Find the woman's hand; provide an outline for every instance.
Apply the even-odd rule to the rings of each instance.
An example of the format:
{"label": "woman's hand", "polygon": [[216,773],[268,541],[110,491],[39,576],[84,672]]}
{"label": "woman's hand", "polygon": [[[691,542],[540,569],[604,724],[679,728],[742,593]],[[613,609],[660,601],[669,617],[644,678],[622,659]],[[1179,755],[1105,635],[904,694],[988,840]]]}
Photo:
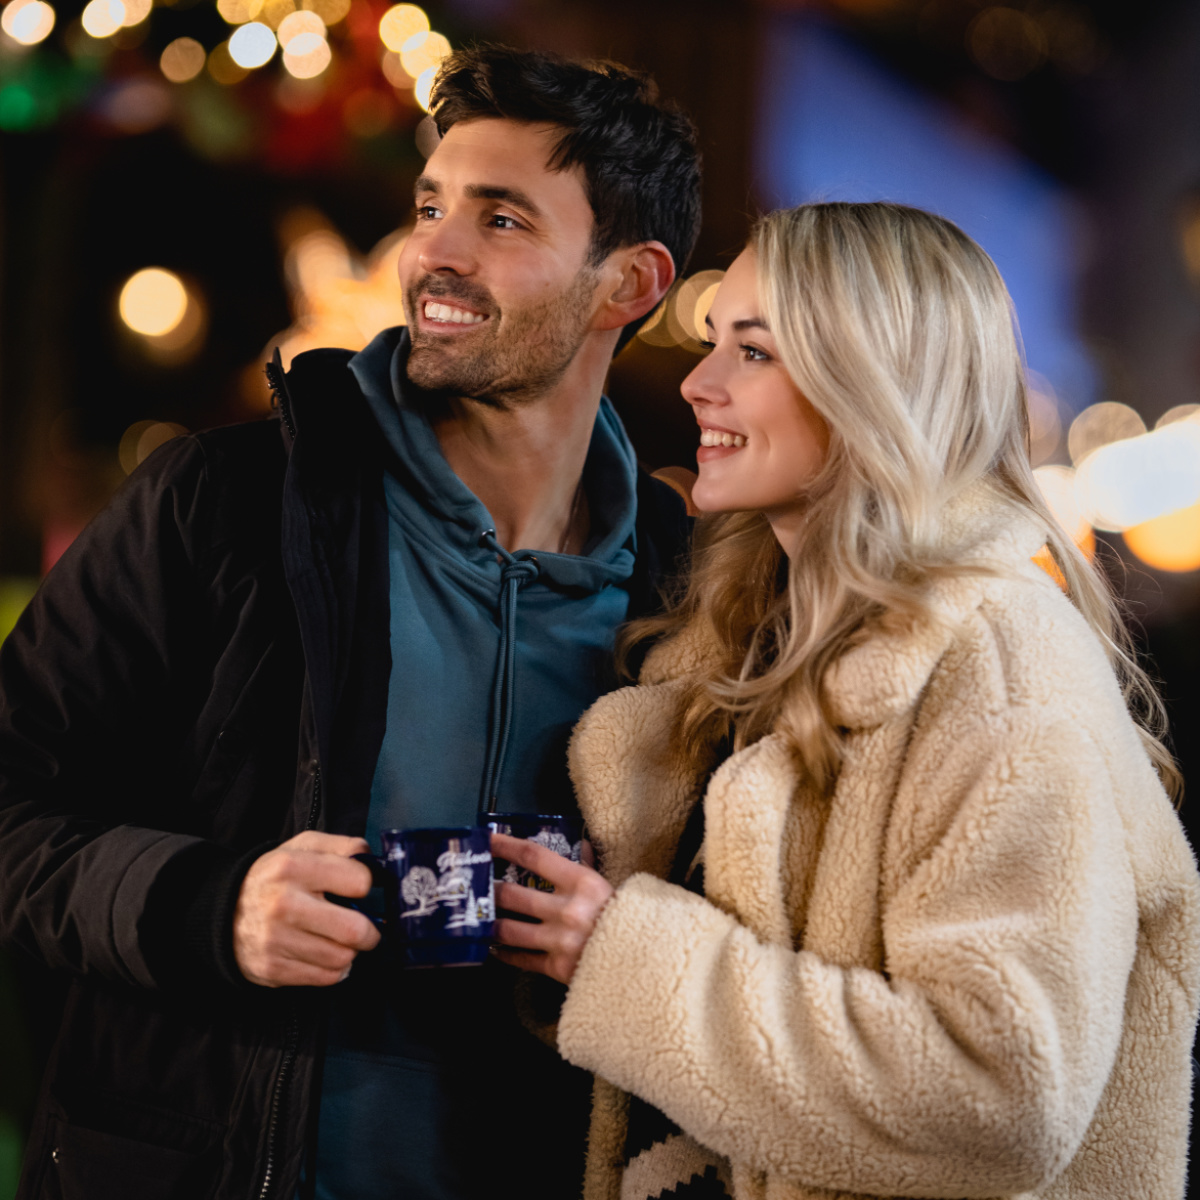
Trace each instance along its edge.
{"label": "woman's hand", "polygon": [[615,890],[592,867],[575,863],[532,841],[494,833],[492,837],[492,854],[536,873],[555,887],[552,893],[516,884],[500,883],[496,884],[496,907],[538,919],[540,925],[502,918],[495,922],[495,937],[500,944],[494,952],[504,963],[543,974],[569,985],[600,914]]}

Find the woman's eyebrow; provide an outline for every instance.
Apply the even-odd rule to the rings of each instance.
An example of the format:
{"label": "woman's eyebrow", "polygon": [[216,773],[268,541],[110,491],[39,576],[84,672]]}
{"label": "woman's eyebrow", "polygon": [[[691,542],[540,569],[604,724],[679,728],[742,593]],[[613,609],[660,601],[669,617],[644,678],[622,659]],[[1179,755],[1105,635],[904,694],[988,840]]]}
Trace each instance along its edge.
{"label": "woman's eyebrow", "polygon": [[[770,333],[769,325],[761,317],[739,319],[733,322],[731,327],[734,332],[741,332],[748,329],[758,329]],[[710,330],[715,330],[711,316],[705,315],[705,326]]]}

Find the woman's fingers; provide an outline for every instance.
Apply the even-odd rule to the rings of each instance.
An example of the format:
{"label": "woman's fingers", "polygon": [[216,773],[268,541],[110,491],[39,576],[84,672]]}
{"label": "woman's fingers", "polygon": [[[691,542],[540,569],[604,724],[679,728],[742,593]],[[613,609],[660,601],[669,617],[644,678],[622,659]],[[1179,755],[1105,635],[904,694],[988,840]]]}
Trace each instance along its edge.
{"label": "woman's fingers", "polygon": [[553,936],[544,924],[536,924],[498,917],[494,926],[494,938],[505,946],[536,950],[544,952],[550,949]]}
{"label": "woman's fingers", "polygon": [[496,884],[495,890],[496,908],[518,913],[543,921],[551,917],[561,908],[563,901],[557,893],[544,892],[539,889],[522,885],[503,882]]}
{"label": "woman's fingers", "polygon": [[591,869],[572,862],[555,851],[530,840],[492,833],[492,851],[495,856],[532,871],[556,887],[566,886],[578,878],[580,874]]}
{"label": "woman's fingers", "polygon": [[591,867],[575,863],[536,843],[493,833],[492,844],[493,854],[536,873],[555,887],[553,894],[512,884],[500,884],[496,896],[499,907],[536,919],[536,923],[506,919],[497,920],[494,934],[501,945],[496,952],[502,961],[569,983],[598,918],[613,893],[611,885]]}

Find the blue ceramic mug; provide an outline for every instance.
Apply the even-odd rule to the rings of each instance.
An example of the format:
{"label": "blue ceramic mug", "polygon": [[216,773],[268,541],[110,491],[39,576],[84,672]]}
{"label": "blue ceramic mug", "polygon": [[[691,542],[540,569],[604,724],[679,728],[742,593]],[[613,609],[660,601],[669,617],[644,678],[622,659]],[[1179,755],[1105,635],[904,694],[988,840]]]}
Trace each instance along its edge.
{"label": "blue ceramic mug", "polygon": [[[573,862],[581,863],[584,823],[581,817],[548,814],[508,813],[489,814],[487,825],[489,831],[529,840],[553,850]],[[495,876],[497,880],[553,892],[553,886],[532,871],[501,859],[496,859]]]}
{"label": "blue ceramic mug", "polygon": [[386,938],[402,967],[426,967],[478,965],[487,959],[494,926],[493,864],[488,830],[480,827],[441,827],[382,831],[383,857],[358,855],[384,883],[387,919]]}

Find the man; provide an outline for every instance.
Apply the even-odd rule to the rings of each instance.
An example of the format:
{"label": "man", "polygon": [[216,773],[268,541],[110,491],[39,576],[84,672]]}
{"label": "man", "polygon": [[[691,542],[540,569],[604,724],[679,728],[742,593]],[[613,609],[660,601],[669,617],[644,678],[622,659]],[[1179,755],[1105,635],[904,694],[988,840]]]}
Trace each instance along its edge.
{"label": "man", "polygon": [[510,968],[399,973],[375,949],[379,933],[346,899],[370,908],[370,872],[353,858],[391,826],[475,824],[481,809],[571,810],[562,748],[572,722],[610,683],[605,663],[616,625],[653,605],[656,579],[673,565],[687,531],[677,498],[643,475],[601,387],[611,354],[660,300],[690,252],[698,225],[698,164],[688,121],[654,103],[645,80],[622,71],[489,47],[450,58],[433,96],[442,138],[417,185],[417,225],[400,258],[409,329],[387,331],[360,354],[319,350],[272,374],[283,419],[179,440],[156,454],[59,563],[0,655],[0,935],[75,978],[27,1154],[21,1197],[350,1197],[477,1197],[513,1179],[530,1196],[577,1195],[588,1083],[521,1026]]}

